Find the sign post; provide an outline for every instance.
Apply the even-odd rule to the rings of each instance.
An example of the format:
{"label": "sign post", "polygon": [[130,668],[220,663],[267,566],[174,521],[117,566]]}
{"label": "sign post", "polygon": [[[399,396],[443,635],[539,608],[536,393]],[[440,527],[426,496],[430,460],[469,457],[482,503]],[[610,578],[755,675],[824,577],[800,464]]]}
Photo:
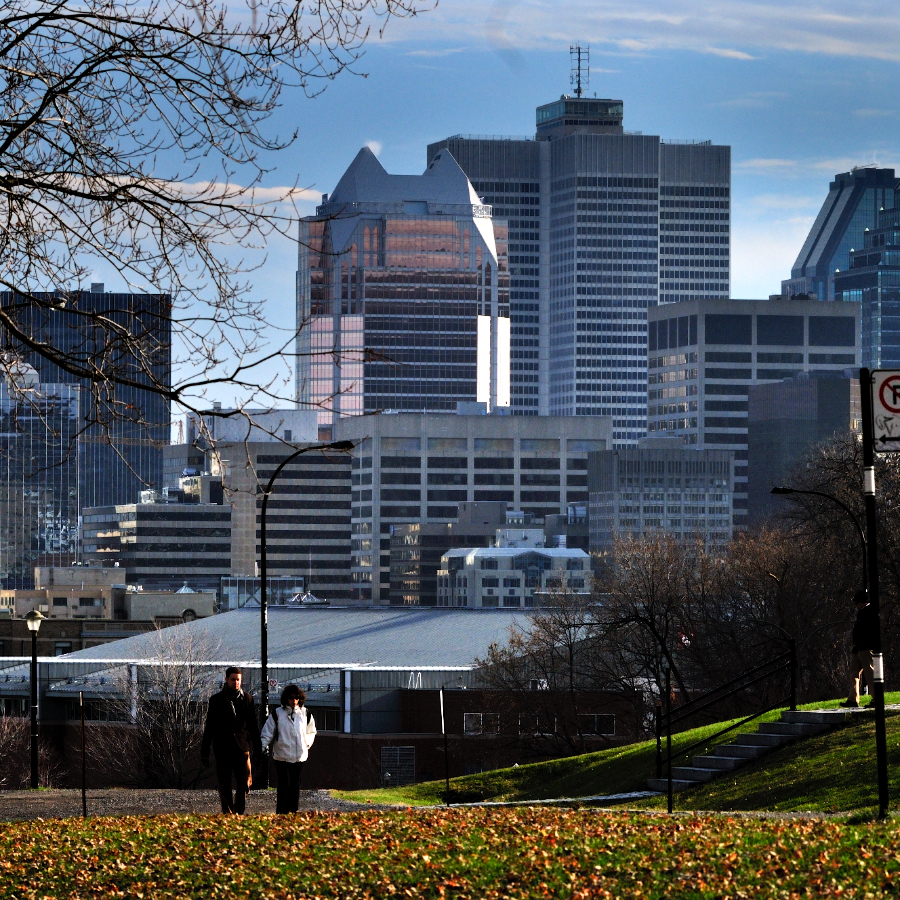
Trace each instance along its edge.
{"label": "sign post", "polygon": [[900,371],[871,371],[867,368],[860,368],[860,387],[863,440],[863,493],[865,502],[868,560],[868,595],[875,612],[876,634],[876,645],[873,649],[873,663],[874,673],[873,700],[876,716],[876,743],[879,796],[879,818],[887,818],[889,805],[885,717],[883,662],[881,639],[879,585],[877,551],[877,521],[874,464],[876,450],[880,452],[900,451]]}

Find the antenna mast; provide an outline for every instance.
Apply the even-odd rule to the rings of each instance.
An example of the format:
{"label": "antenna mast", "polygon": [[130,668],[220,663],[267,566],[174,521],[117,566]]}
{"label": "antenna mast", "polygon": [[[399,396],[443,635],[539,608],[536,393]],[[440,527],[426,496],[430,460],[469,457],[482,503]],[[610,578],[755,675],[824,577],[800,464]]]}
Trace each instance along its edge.
{"label": "antenna mast", "polygon": [[570,84],[575,87],[574,93],[577,97],[581,97],[590,80],[590,63],[589,45],[574,44],[570,46],[570,59],[571,65]]}

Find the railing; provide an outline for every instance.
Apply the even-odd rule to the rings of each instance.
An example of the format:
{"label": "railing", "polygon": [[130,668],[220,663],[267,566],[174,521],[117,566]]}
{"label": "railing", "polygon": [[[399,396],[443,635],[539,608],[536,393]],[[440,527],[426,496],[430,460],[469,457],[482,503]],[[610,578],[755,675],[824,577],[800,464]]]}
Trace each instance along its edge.
{"label": "railing", "polygon": [[[663,764],[667,767],[669,806],[671,812],[672,780],[672,760],[684,756],[729,732],[739,728],[773,710],[780,708],[789,702],[791,711],[797,708],[797,656],[795,639],[791,639],[788,651],[743,673],[735,678],[672,711],[670,707],[670,689],[667,676],[666,697],[666,713],[657,705],[655,713],[656,755],[656,778],[662,778]],[[673,753],[671,749],[672,726],[748,688],[785,670],[790,671],[790,692],[789,696],[717,732]],[[662,742],[663,728],[665,728],[667,743],[667,754],[663,757]]]}

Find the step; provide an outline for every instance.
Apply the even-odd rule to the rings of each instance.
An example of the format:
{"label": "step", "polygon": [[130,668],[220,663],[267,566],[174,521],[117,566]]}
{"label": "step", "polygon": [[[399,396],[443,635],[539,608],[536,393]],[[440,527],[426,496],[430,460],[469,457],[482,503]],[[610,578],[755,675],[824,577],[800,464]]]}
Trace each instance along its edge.
{"label": "step", "polygon": [[684,780],[698,782],[706,782],[721,774],[721,771],[717,769],[707,769],[698,767],[686,766],[680,766],[672,768],[673,778]]}
{"label": "step", "polygon": [[846,721],[848,709],[836,709],[834,710],[800,710],[794,711],[786,710],[781,712],[781,721],[787,723],[824,725],[830,727],[834,727],[842,724]]}
{"label": "step", "polygon": [[731,771],[746,763],[746,759],[741,757],[731,757],[711,755],[693,757],[692,763],[696,767],[702,769],[715,769],[724,772]]}
{"label": "step", "polygon": [[793,740],[793,736],[778,734],[753,733],[739,735],[739,743],[768,748],[774,748],[780,746]]}
{"label": "step", "polygon": [[764,723],[760,725],[758,731],[764,734],[773,734],[796,738],[815,735],[828,730],[828,726],[823,724],[797,723],[791,723],[783,722]]}
{"label": "step", "polygon": [[722,745],[716,748],[713,755],[747,760],[757,758],[767,752],[770,748],[758,745],[734,744],[730,744]]}
{"label": "step", "polygon": [[[649,789],[663,793],[668,793],[667,780],[664,778],[658,779],[654,778],[650,778],[647,782]],[[696,786],[697,782],[684,780],[677,780],[673,778],[673,791],[677,792],[685,790],[690,788]]]}

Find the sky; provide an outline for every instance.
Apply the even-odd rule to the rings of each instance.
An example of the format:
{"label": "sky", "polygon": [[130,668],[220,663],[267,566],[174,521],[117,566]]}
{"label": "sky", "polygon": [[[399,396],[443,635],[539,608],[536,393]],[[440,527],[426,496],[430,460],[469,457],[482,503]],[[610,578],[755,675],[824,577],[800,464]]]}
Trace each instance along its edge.
{"label": "sky", "polygon": [[[266,185],[304,187],[298,209],[311,214],[322,192],[330,192],[361,146],[370,145],[390,173],[411,174],[424,170],[427,143],[455,134],[533,135],[535,107],[571,90],[569,48],[576,40],[590,47],[590,81],[586,94],[624,101],[625,129],[668,138],[710,140],[732,147],[732,297],[760,298],[779,291],[836,173],[861,165],[900,166],[900,112],[897,105],[900,70],[900,6],[863,0],[781,0],[777,4],[744,0],[648,0],[626,3],[603,0],[443,0],[434,8],[428,1],[413,19],[372,20],[373,30],[355,74],[345,71],[312,99],[288,90],[271,126],[282,134],[299,131],[292,146],[267,159]],[[288,239],[271,241],[265,262],[251,277],[255,296],[266,300],[274,320],[287,324],[293,320],[296,245]]]}

